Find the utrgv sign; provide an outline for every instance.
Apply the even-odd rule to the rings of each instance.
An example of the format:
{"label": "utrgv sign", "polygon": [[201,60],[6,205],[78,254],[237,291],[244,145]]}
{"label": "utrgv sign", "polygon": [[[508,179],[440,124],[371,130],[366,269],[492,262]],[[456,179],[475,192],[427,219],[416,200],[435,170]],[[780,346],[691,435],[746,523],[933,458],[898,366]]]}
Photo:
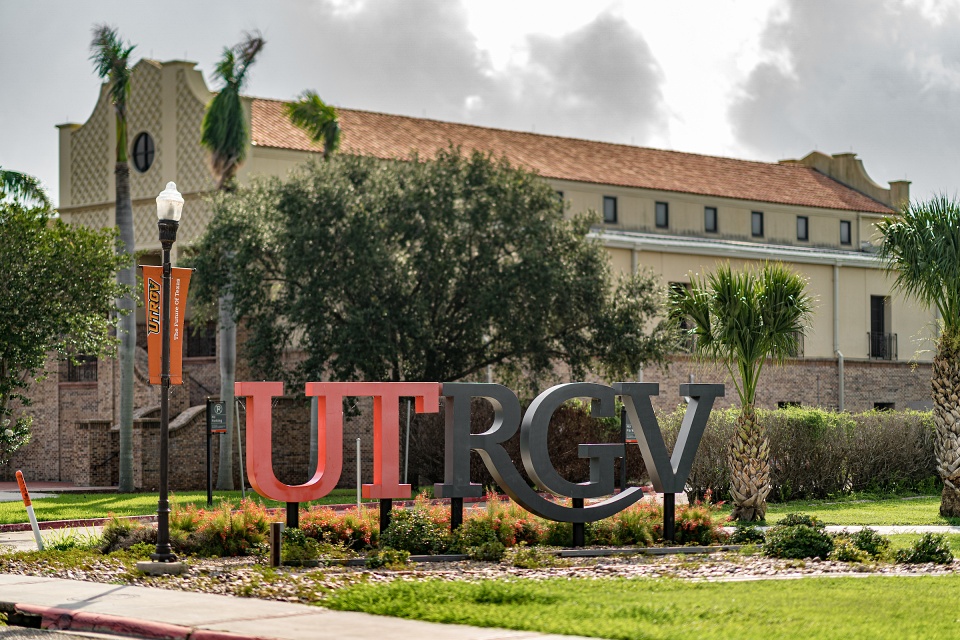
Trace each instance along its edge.
{"label": "utrgv sign", "polygon": [[[579,456],[590,460],[590,482],[575,484],[559,476],[546,451],[550,417],[565,401],[576,398],[591,398],[594,417],[614,417],[616,395],[621,397],[634,430],[651,480],[658,493],[682,493],[715,398],[724,396],[723,384],[680,384],[680,395],[690,399],[672,456],[668,455],[650,398],[660,392],[658,383],[617,383],[612,386],[586,382],[557,385],[538,395],[522,417],[518,397],[504,386],[486,383],[306,383],[306,395],[319,398],[317,467],[311,479],[300,485],[286,485],[275,477],[272,465],[272,398],[283,394],[283,384],[278,382],[237,382],[236,395],[247,399],[247,472],[252,486],[262,496],[283,502],[305,502],[323,497],[337,486],[342,469],[342,401],[345,397],[368,396],[374,399],[373,483],[362,485],[364,498],[410,498],[410,485],[399,483],[399,399],[413,396],[417,413],[438,412],[440,395],[445,398],[445,482],[434,486],[437,497],[458,498],[480,496],[483,488],[469,480],[469,457],[472,449],[478,452],[499,486],[518,504],[541,517],[562,522],[590,522],[611,516],[643,498],[640,487],[632,487],[607,499],[584,507],[567,507],[544,498],[529,486],[502,447],[519,429],[521,456],[526,473],[539,487],[559,496],[574,498],[599,498],[614,493],[614,462],[625,455],[625,443],[579,445]],[[493,426],[481,434],[470,433],[470,403],[473,398],[485,398],[495,409]]]}

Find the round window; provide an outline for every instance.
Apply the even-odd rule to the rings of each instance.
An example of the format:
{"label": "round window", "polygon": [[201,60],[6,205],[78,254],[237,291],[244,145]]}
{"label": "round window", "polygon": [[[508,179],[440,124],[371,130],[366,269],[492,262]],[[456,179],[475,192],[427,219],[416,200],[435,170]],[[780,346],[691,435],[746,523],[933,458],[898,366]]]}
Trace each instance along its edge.
{"label": "round window", "polygon": [[141,132],[135,139],[133,147],[133,163],[136,170],[142,173],[147,171],[153,163],[155,155],[155,146],[153,138],[146,132]]}

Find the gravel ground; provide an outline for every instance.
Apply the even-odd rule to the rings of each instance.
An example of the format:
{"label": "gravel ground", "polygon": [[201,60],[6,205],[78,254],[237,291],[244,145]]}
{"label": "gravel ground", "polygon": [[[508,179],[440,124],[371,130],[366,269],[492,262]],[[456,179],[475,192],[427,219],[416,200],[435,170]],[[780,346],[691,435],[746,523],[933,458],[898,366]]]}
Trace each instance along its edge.
{"label": "gravel ground", "polygon": [[149,577],[132,570],[124,561],[107,556],[88,563],[77,563],[70,567],[59,567],[50,562],[29,562],[9,557],[0,560],[0,572],[110,583],[130,584],[304,603],[321,603],[327,593],[343,586],[359,582],[379,582],[432,579],[473,581],[491,579],[598,578],[624,577],[629,578],[672,578],[709,581],[769,579],[784,579],[818,576],[911,575],[945,575],[960,572],[960,562],[944,565],[853,564],[818,560],[776,560],[757,555],[725,553],[695,556],[631,556],[571,559],[565,566],[523,569],[500,563],[466,561],[411,564],[404,570],[368,570],[361,567],[284,568],[272,569],[250,558],[188,560],[189,572],[180,576]]}

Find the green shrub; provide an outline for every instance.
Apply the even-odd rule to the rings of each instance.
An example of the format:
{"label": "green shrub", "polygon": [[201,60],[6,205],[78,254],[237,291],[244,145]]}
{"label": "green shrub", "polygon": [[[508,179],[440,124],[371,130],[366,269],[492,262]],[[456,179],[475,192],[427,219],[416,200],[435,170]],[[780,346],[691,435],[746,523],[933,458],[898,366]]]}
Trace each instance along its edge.
{"label": "green shrub", "polygon": [[778,522],[778,526],[791,526],[804,525],[819,530],[823,530],[824,524],[820,519],[815,516],[808,514],[795,512],[787,514]]}
{"label": "green shrub", "polygon": [[568,566],[570,565],[570,561],[547,551],[539,546],[528,546],[523,543],[507,550],[503,561],[517,568],[531,569]]}
{"label": "green shrub", "polygon": [[425,508],[420,504],[416,504],[410,509],[397,509],[392,511],[390,524],[387,530],[380,535],[380,547],[406,551],[415,555],[444,553],[451,547],[452,539],[448,529],[448,522],[440,521],[433,517],[430,509]]}
{"label": "green shrub", "polygon": [[369,569],[387,568],[388,569],[402,569],[409,563],[410,553],[404,550],[399,550],[388,548],[382,548],[368,553],[365,562],[365,566]]}
{"label": "green shrub", "polygon": [[850,539],[857,548],[865,552],[875,559],[880,557],[886,553],[890,547],[890,540],[876,532],[876,531],[867,527],[865,527],[860,530],[850,535]]}
{"label": "green shrub", "polygon": [[[130,550],[137,545],[150,545],[155,549],[157,534],[156,527],[129,520],[120,519],[111,514],[111,520],[102,528],[99,549],[104,554]],[[175,535],[172,529],[171,534],[171,543],[182,541],[183,535]],[[175,548],[178,553],[183,550]]]}
{"label": "green shrub", "polygon": [[896,559],[897,563],[920,564],[926,563],[949,564],[954,561],[949,542],[944,534],[925,533],[917,540],[913,544],[910,548],[897,550]]}
{"label": "green shrub", "polygon": [[772,557],[792,559],[798,559],[818,557],[823,559],[827,558],[833,547],[833,540],[824,530],[823,523],[814,516],[798,513],[791,513],[784,517],[780,524],[774,527],[768,532],[764,546],[764,553]]}
{"label": "green shrub", "polygon": [[729,541],[731,544],[744,545],[762,545],[766,540],[766,536],[763,530],[759,526],[747,522],[737,521],[735,530],[730,536]]}
{"label": "green shrub", "polygon": [[323,544],[349,548],[358,551],[362,551],[378,544],[379,533],[377,527],[378,511],[364,508],[358,512],[356,508],[339,512],[327,507],[317,507],[305,511],[300,515],[299,525],[306,535]]}
{"label": "green shrub", "polygon": [[833,548],[827,557],[830,560],[855,563],[865,562],[871,558],[870,554],[856,546],[852,539],[846,536],[836,536],[833,541]]}
{"label": "green shrub", "polygon": [[281,557],[281,562],[301,562],[314,561],[318,559],[320,555],[320,550],[319,545],[316,539],[309,537],[300,528],[285,528],[282,534]]}
{"label": "green shrub", "polygon": [[[241,500],[238,510],[232,510],[229,503],[225,502],[215,510],[200,513],[195,529],[186,536],[185,544],[191,552],[207,556],[239,556],[251,554],[254,548],[265,540],[268,533],[270,520],[263,505],[250,499]],[[171,528],[171,538],[175,531]]]}
{"label": "green shrub", "polygon": [[651,546],[654,542],[654,520],[662,517],[656,507],[647,503],[633,505],[615,515],[611,519],[614,524],[613,544],[620,546]]}
{"label": "green shrub", "polygon": [[496,539],[476,546],[469,547],[465,551],[473,560],[493,562],[498,562],[502,560],[506,552],[506,547]]}
{"label": "green shrub", "polygon": [[483,517],[467,518],[454,534],[454,541],[451,546],[451,550],[469,555],[473,560],[492,561],[501,561],[506,548],[504,544],[500,542],[496,532],[490,519]]}

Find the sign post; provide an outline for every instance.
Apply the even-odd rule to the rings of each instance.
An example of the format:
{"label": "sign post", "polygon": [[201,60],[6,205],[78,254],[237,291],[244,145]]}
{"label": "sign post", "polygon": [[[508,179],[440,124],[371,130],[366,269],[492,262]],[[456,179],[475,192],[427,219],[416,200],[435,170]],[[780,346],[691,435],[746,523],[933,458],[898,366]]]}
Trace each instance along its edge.
{"label": "sign post", "polygon": [[212,437],[214,433],[219,434],[226,433],[226,403],[223,401],[215,401],[208,397],[206,403],[207,431],[206,437],[207,451],[207,507],[213,507],[212,494],[213,483],[212,476]]}

